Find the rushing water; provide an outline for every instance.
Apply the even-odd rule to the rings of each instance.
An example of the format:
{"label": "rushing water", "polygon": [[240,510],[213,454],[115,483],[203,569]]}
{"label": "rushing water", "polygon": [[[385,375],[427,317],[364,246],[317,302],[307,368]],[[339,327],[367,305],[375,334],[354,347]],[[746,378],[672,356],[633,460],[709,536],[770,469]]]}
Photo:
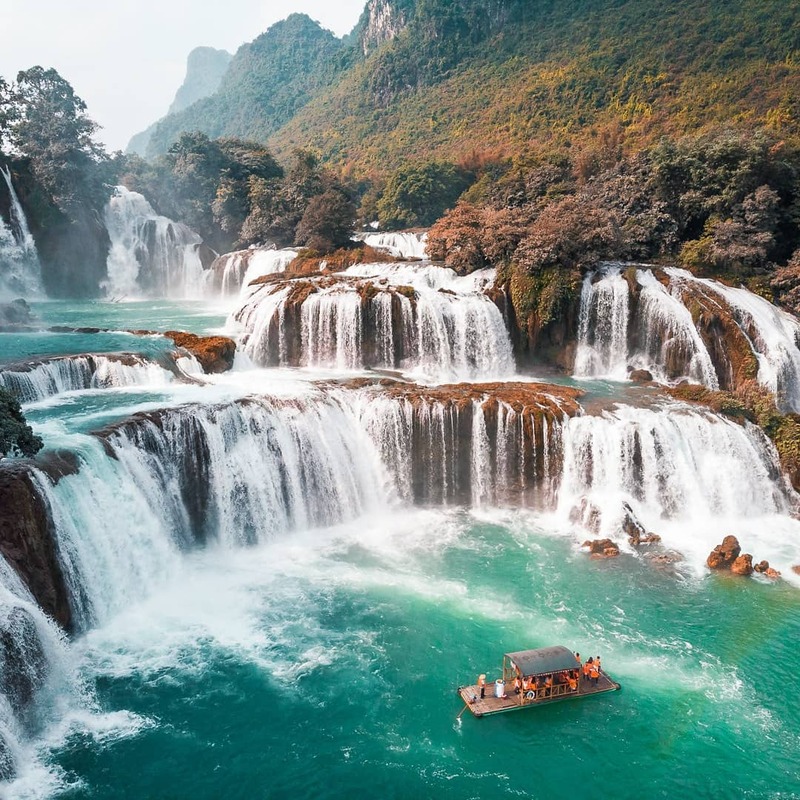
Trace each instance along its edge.
{"label": "rushing water", "polygon": [[10,171],[7,167],[0,169],[9,199],[10,218],[6,221],[0,217],[0,301],[8,300],[19,297],[32,298],[43,295],[41,268],[35,243],[28,226],[26,217],[15,190]]}
{"label": "rushing water", "polygon": [[[623,381],[631,369],[646,369],[659,381],[672,384],[685,379],[715,389],[723,388],[723,380],[730,385],[733,368],[725,353],[726,343],[720,342],[721,328],[704,337],[700,330],[703,314],[695,321],[687,302],[699,303],[709,318],[718,313],[730,317],[729,329],[735,328],[756,361],[758,381],[777,396],[780,405],[787,411],[800,411],[800,322],[768,301],[742,288],[730,287],[713,280],[696,278],[685,270],[666,268],[657,273],[654,269],[607,263],[585,277],[581,297],[577,351],[574,372],[577,377],[604,377]],[[635,297],[631,286],[636,283]]]}
{"label": "rushing water", "polygon": [[[800,796],[797,767],[800,684],[791,649],[800,632],[800,596],[790,566],[800,563],[800,524],[792,516],[796,498],[781,479],[772,447],[758,430],[606,383],[595,388],[603,407],[575,415],[567,401],[545,393],[523,403],[524,387],[453,395],[428,387],[334,383],[330,370],[255,369],[245,361],[224,377],[178,376],[160,365],[171,350],[167,339],[104,333],[0,334],[0,351],[35,356],[46,334],[65,352],[138,353],[110,384],[55,386],[24,409],[50,447],[75,452],[81,469],[57,482],[42,472],[35,478],[50,507],[79,635],[67,645],[0,565],[0,610],[27,605],[49,668],[33,711],[0,713],[0,734],[12,742],[19,776],[2,790],[7,797],[348,797],[358,792],[403,797],[697,796],[771,798]],[[454,687],[498,668],[503,651],[556,643],[603,657],[606,669],[624,685],[621,693],[492,719],[461,718]],[[134,304],[37,305],[48,323],[74,327],[218,329],[225,315],[214,305]],[[683,560],[660,566],[624,543],[620,559],[593,562],[578,547],[589,534],[570,520],[584,499],[600,509],[603,533],[613,533],[624,503]],[[787,581],[735,580],[705,574],[703,559],[727,532],[738,535],[745,549],[783,569]],[[399,265],[350,273],[433,293],[454,283],[442,269]],[[475,284],[461,287],[466,303],[484,303]],[[475,378],[492,375],[490,361],[478,363]]]}
{"label": "rushing water", "polygon": [[106,209],[105,220],[111,243],[107,266],[108,276],[106,290],[111,298],[166,297],[179,297],[196,298],[202,296],[204,273],[199,251],[203,239],[187,226],[157,214],[143,195],[118,186]]}

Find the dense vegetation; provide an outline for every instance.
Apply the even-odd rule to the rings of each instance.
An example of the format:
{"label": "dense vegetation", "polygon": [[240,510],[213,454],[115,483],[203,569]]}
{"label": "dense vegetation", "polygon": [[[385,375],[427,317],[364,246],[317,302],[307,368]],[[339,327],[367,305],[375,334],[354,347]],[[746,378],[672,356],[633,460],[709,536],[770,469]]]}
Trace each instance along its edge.
{"label": "dense vegetation", "polygon": [[515,155],[555,146],[567,148],[595,140],[607,126],[619,127],[628,152],[653,143],[665,134],[676,137],[725,124],[748,128],[763,125],[780,136],[797,135],[799,122],[800,56],[795,6],[775,0],[759,3],[688,0],[666,3],[649,0],[541,0],[484,3],[476,0],[417,0],[413,16],[401,34],[338,79],[331,89],[311,101],[269,140],[279,158],[294,147],[313,147],[327,160],[361,174],[392,169],[409,160],[461,162],[465,159]]}
{"label": "dense vegetation", "polygon": [[0,161],[7,162],[13,158],[15,171],[22,179],[22,193],[43,263],[46,287],[51,294],[92,294],[104,272],[107,250],[105,229],[101,226],[102,211],[108,199],[107,184],[113,180],[117,165],[92,138],[98,127],[88,116],[85,103],[75,94],[71,86],[54,70],[37,67],[19,73],[15,82],[9,84],[0,77]]}
{"label": "dense vegetation", "polygon": [[[500,268],[520,322],[543,326],[558,317],[577,290],[581,271],[603,260],[678,262],[696,272],[748,282],[761,293],[773,291],[790,300],[799,294],[800,226],[800,150],[764,132],[743,133],[726,129],[716,134],[664,140],[631,156],[625,156],[618,137],[610,136],[596,145],[571,152],[545,151],[533,159],[522,158],[492,165],[430,232],[429,252],[462,274],[489,265]],[[774,273],[777,265],[789,265]]]}
{"label": "dense vegetation", "polygon": [[41,438],[35,435],[23,416],[19,402],[6,390],[0,387],[0,458],[8,456],[17,456],[32,457],[42,448],[43,444]]}
{"label": "dense vegetation", "polygon": [[149,163],[137,157],[128,157],[122,182],[151,199],[160,213],[183,222],[198,232],[208,244],[220,252],[257,243],[273,242],[279,246],[304,245],[325,252],[348,244],[354,228],[356,212],[347,189],[330,172],[321,169],[314,155],[300,151],[296,153],[290,166],[285,171],[262,145],[234,138],[209,139],[204,133],[183,134],[164,156]]}

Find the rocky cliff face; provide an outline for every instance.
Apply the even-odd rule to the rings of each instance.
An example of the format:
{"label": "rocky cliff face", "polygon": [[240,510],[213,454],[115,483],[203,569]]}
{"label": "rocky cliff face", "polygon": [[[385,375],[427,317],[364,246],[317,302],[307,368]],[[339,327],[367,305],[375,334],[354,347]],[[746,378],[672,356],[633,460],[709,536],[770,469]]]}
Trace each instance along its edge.
{"label": "rocky cliff face", "polygon": [[[191,51],[188,57],[185,81],[178,90],[167,114],[178,113],[198,101],[212,95],[218,89],[224,75],[233,57],[229,52],[208,47],[198,47]],[[155,128],[158,123],[154,123],[144,131],[132,136],[126,151],[144,156]]]}
{"label": "rocky cliff face", "polygon": [[219,50],[209,47],[197,47],[188,55],[186,76],[183,84],[178,90],[168,113],[177,113],[198,100],[209,96],[215,92],[219,86],[233,56],[225,50]]}
{"label": "rocky cliff face", "polygon": [[400,0],[370,0],[361,18],[359,40],[362,51],[366,55],[397,36],[407,24],[413,9],[413,2],[404,2]]}
{"label": "rocky cliff face", "polygon": [[[68,631],[74,627],[67,586],[57,555],[50,511],[45,500],[37,490],[30,470],[24,466],[3,464],[0,468],[0,553],[19,575],[43,611]],[[57,469],[70,469],[69,464],[63,464]]]}

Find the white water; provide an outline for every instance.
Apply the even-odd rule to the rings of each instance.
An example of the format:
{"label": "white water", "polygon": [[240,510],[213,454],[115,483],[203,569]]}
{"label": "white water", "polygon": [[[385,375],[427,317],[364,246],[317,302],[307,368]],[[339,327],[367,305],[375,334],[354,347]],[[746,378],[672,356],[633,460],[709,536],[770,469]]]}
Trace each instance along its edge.
{"label": "white water", "polygon": [[[291,284],[261,286],[232,317],[243,327],[242,341],[246,355],[259,365],[291,365],[355,370],[364,367],[405,370],[424,380],[449,381],[504,378],[514,374],[515,366],[510,338],[501,312],[482,290],[495,279],[491,269],[461,279],[450,270],[429,266],[417,268],[406,265],[358,265],[344,274],[359,281],[321,282],[318,289],[307,296],[299,311],[287,308]],[[363,303],[358,287],[370,282],[377,291],[369,300]]]}
{"label": "white water", "polygon": [[727,307],[749,343],[758,361],[758,381],[775,393],[782,409],[800,411],[800,322],[768,301],[742,288],[732,288],[713,280],[696,278],[685,270],[667,268],[663,270],[669,285],[659,280],[651,269],[636,268],[639,297],[635,315],[631,315],[629,286],[622,274],[623,265],[608,264],[585,277],[581,298],[577,351],[574,370],[575,376],[626,380],[629,368],[647,369],[660,382],[671,383],[687,380],[715,389],[721,388],[718,371],[683,299],[682,291],[688,283],[702,289],[703,295]]}
{"label": "white water", "polygon": [[108,279],[104,286],[109,296],[116,299],[151,297],[198,298],[203,294],[204,269],[198,252],[202,239],[188,227],[157,214],[141,194],[128,191],[124,186],[117,186],[106,208],[105,221],[111,242],[107,265]]}
{"label": "white water", "polygon": [[[10,367],[0,371],[0,385],[9,390],[22,403],[34,403],[59,394],[90,389],[102,389],[143,386],[163,386],[172,382],[176,377],[175,373],[150,360],[134,355],[118,357],[91,355],[52,358],[28,367]],[[185,357],[181,365],[176,364],[176,372],[180,374],[183,367],[193,372],[199,365],[193,357]]]}
{"label": "white water", "polygon": [[407,232],[365,233],[358,236],[365,244],[378,250],[382,250],[395,257],[425,260],[427,256],[427,233],[416,233]]}
{"label": "white water", "polygon": [[712,280],[696,278],[686,270],[666,269],[667,274],[678,284],[682,281],[691,281],[701,285],[724,300],[731,309],[738,324],[747,337],[758,360],[758,380],[778,397],[779,404],[786,410],[800,413],[800,321],[763,298],[742,288],[729,287]]}
{"label": "white water", "polygon": [[0,683],[6,691],[0,693],[0,772],[11,770],[23,775],[35,767],[35,758],[32,752],[31,739],[39,730],[61,714],[65,705],[79,692],[64,636],[53,622],[44,615],[8,563],[0,555],[0,632],[5,643],[0,649]]}
{"label": "white water", "polygon": [[7,224],[0,216],[0,300],[10,300],[20,297],[29,298],[43,296],[41,268],[35,243],[28,226],[27,220],[13,185],[10,171],[7,167],[0,169],[9,194],[10,218]]}
{"label": "white water", "polygon": [[629,287],[618,266],[608,266],[601,271],[599,279],[591,272],[584,279],[580,305],[578,339],[574,372],[577,377],[604,377],[617,380],[627,379],[629,296]]}
{"label": "white water", "polygon": [[220,295],[224,297],[245,297],[252,291],[249,287],[250,283],[260,277],[284,272],[296,257],[298,251],[293,249],[255,248],[249,250],[237,251],[219,256],[205,276],[206,295]]}
{"label": "white water", "polygon": [[563,520],[586,498],[601,511],[601,537],[609,536],[624,545],[619,527],[625,502],[630,505],[645,528],[663,536],[664,544],[681,552],[695,569],[701,569],[709,552],[729,533],[739,535],[744,550],[787,571],[800,555],[800,525],[789,516],[798,499],[781,476],[776,451],[761,430],[749,424],[742,426],[704,411],[671,404],[662,408],[648,409],[620,406],[599,416],[582,416],[571,419],[564,429],[564,464],[559,497],[559,512]]}

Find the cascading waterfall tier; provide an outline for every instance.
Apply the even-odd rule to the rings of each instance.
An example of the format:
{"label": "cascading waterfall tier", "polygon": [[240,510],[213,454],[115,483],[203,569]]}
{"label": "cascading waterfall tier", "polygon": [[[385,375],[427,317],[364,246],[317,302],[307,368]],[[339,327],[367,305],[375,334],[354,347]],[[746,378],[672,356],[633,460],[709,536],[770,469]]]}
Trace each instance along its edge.
{"label": "cascading waterfall tier", "polygon": [[696,278],[687,271],[671,268],[661,269],[632,265],[608,264],[586,276],[582,289],[577,348],[574,371],[577,377],[601,377],[624,380],[632,369],[648,369],[659,382],[672,383],[687,380],[715,389],[734,389],[753,377],[775,393],[783,410],[800,411],[800,322],[766,300],[746,290],[729,287],[713,280]]}
{"label": "cascading waterfall tier", "polygon": [[205,293],[210,296],[237,297],[248,293],[251,282],[268,275],[283,273],[297,256],[298,251],[293,249],[252,248],[247,250],[237,251],[221,255],[215,260],[206,274]]}
{"label": "cascading waterfall tier", "polygon": [[0,168],[9,196],[9,221],[4,221],[0,216],[0,300],[20,297],[31,298],[45,295],[42,286],[41,266],[33,237],[30,232],[25,214],[15,190],[9,168]]}
{"label": "cascading waterfall tier", "polygon": [[359,234],[357,238],[362,241],[368,246],[378,250],[382,250],[397,258],[426,260],[427,256],[427,242],[428,236],[427,232],[400,231],[402,232],[380,232]]}
{"label": "cascading waterfall tier", "polygon": [[77,628],[86,628],[146,594],[175,568],[182,550],[211,540],[229,548],[254,543],[291,531],[333,525],[394,504],[522,504],[539,508],[552,508],[561,471],[560,440],[564,421],[579,411],[577,390],[537,384],[505,384],[428,388],[398,383],[376,385],[357,381],[347,384],[323,384],[296,398],[253,397],[217,406],[187,406],[139,415],[92,436],[75,436],[80,469],[55,481],[38,472],[35,480],[53,517],[63,571],[72,600]]}
{"label": "cascading waterfall tier", "polygon": [[11,392],[22,403],[34,403],[62,393],[74,391],[142,386],[160,386],[186,376],[179,366],[183,364],[187,370],[194,372],[202,370],[192,356],[171,357],[167,356],[159,363],[134,353],[67,356],[21,363],[0,369],[0,385]]}
{"label": "cascading waterfall tier", "polygon": [[450,270],[429,266],[416,269],[408,265],[360,265],[341,274],[264,283],[233,316],[243,328],[245,351],[257,365],[327,367],[353,370],[363,368],[399,369],[418,372],[438,380],[491,379],[514,375],[515,366],[511,342],[501,311],[484,291],[495,278],[491,270],[460,279]]}
{"label": "cascading waterfall tier", "polygon": [[118,185],[106,208],[105,221],[111,243],[107,265],[108,279],[105,288],[112,298],[158,297],[197,298],[203,295],[204,269],[201,257],[202,238],[188,227],[157,214],[142,195]]}

